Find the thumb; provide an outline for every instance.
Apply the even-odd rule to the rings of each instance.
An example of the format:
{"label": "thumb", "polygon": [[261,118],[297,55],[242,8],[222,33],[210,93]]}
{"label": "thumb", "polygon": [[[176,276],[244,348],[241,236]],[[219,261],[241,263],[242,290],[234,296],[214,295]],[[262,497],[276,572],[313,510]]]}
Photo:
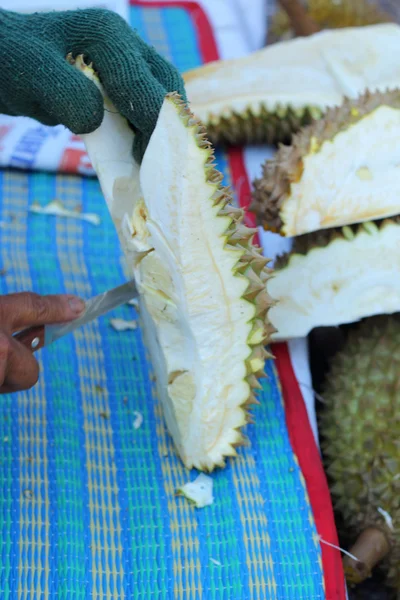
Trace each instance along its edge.
{"label": "thumb", "polygon": [[52,51],[47,58],[47,68],[35,74],[32,84],[32,91],[34,98],[41,108],[48,116],[48,121],[60,123],[76,134],[83,134],[92,132],[100,126],[104,115],[103,99],[100,91],[92,81],[67,62],[65,58]]}
{"label": "thumb", "polygon": [[71,321],[78,317],[84,310],[85,304],[83,300],[74,296],[66,295],[55,295],[41,296],[37,294],[29,292],[23,292],[4,296],[0,296],[0,323],[5,326],[8,331],[15,332],[31,326],[51,324]]}

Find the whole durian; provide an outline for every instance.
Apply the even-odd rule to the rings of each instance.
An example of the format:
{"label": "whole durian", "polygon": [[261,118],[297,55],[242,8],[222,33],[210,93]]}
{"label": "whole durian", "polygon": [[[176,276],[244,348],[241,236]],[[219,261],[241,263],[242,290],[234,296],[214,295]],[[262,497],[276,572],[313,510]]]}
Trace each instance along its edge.
{"label": "whole durian", "polygon": [[273,158],[264,163],[262,177],[254,181],[253,203],[250,208],[256,215],[259,225],[289,237],[329,228],[378,219],[400,214],[400,90],[385,92],[367,92],[355,100],[346,99],[340,107],[329,110],[325,116],[302,130],[295,135],[290,146],[282,146]]}
{"label": "whole durian", "polygon": [[395,24],[380,24],[367,27],[348,28],[319,32],[313,35],[275,44],[236,59],[215,61],[184,73],[185,86],[191,109],[207,128],[207,135],[211,142],[238,145],[249,143],[268,143],[289,142],[293,132],[325,113],[328,108],[340,105],[345,97],[356,98],[367,89],[374,91],[384,91],[388,88],[400,87],[400,27]]}
{"label": "whole durian", "polygon": [[[393,21],[393,15],[388,12],[375,0],[306,0],[304,3],[299,0],[304,7],[309,18],[321,29],[331,29],[360,26],[364,26]],[[278,9],[273,16],[269,28],[268,37],[269,43],[282,39],[290,39],[296,35],[295,27],[285,9],[285,1],[282,8]]]}
{"label": "whole durian", "polygon": [[389,584],[400,590],[400,319],[398,315],[391,317],[381,316],[366,320],[349,334],[346,344],[333,358],[322,395],[325,402],[320,419],[321,444],[331,482],[331,491],[336,509],[341,513],[347,532],[351,534],[355,542],[349,551],[356,559],[346,556],[344,560],[346,575],[349,582],[357,583],[368,577],[377,564],[386,571]]}

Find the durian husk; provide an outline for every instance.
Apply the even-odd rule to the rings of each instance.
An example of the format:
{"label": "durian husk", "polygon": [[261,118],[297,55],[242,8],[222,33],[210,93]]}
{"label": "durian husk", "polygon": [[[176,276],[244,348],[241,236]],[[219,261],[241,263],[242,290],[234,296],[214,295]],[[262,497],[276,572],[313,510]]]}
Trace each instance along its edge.
{"label": "durian husk", "polygon": [[292,246],[290,251],[280,255],[275,259],[274,268],[275,272],[280,270],[288,266],[294,256],[306,256],[314,250],[326,248],[336,241],[345,241],[352,242],[359,233],[366,233],[370,235],[379,235],[379,232],[388,225],[400,225],[400,216],[396,216],[392,218],[371,222],[366,222],[359,224],[354,224],[337,228],[321,230],[293,238]]}
{"label": "durian husk", "polygon": [[[177,93],[168,93],[165,98],[158,121],[140,166],[136,164],[131,155],[133,133],[127,122],[105,97],[106,109],[102,125],[95,133],[83,136],[90,158],[95,169],[127,259],[129,269],[135,278],[140,292],[140,310],[141,326],[155,373],[157,392],[163,406],[166,423],[178,453],[186,467],[206,471],[225,466],[225,457],[236,456],[236,447],[246,442],[242,427],[252,421],[251,407],[258,403],[256,395],[261,386],[258,380],[265,376],[264,361],[271,356],[266,347],[274,330],[267,316],[273,302],[265,289],[271,271],[261,249],[252,242],[257,230],[245,227],[243,210],[233,207],[232,190],[222,185],[223,176],[215,167],[214,152],[206,136],[205,128],[194,116]],[[202,390],[203,371],[210,362],[210,352],[219,347],[221,338],[227,330],[229,334],[225,356],[215,356],[212,362],[225,364],[231,347],[240,342],[241,358],[220,374],[213,393]],[[184,350],[177,358],[170,353],[181,338],[191,349],[194,345],[194,372],[175,364],[186,359]],[[222,321],[205,336],[203,331],[196,337],[200,323],[214,318],[207,311],[208,303],[220,312]],[[174,163],[174,148],[168,154],[168,146],[175,139],[187,145],[184,158],[179,165]],[[195,239],[195,249],[202,245],[201,256],[182,256],[182,244],[185,239]],[[70,61],[101,88],[94,70],[78,57]],[[212,262],[215,272],[199,273],[194,290],[189,288],[193,269]],[[196,209],[200,216],[195,229],[183,233],[186,216]],[[158,207],[158,195],[148,198],[149,188],[165,193],[167,202]],[[178,203],[196,201],[191,212]],[[241,290],[236,297],[226,297],[227,289]],[[163,346],[162,327],[172,335]],[[174,275],[182,283],[179,288],[168,282]],[[210,444],[204,441],[214,429],[217,433]],[[195,186],[191,195],[181,192],[191,185]],[[144,266],[150,259],[159,271]],[[214,297],[224,296],[223,302],[215,306]],[[216,253],[220,258],[219,263],[207,257]],[[215,274],[216,288],[207,289]],[[216,388],[225,384],[221,396],[217,396]],[[172,247],[170,241],[177,238],[176,247]],[[188,164],[194,169],[187,175]],[[175,363],[174,370],[169,367],[171,361]],[[204,194],[200,200],[195,194]]]}
{"label": "durian husk", "polygon": [[207,124],[207,136],[214,145],[225,146],[242,146],[252,144],[261,144],[276,145],[280,143],[289,143],[294,132],[311,123],[316,118],[322,116],[322,111],[315,107],[306,107],[298,109],[281,105],[274,107],[274,110],[268,110],[265,105],[261,105],[258,112],[249,107],[245,112],[239,113],[232,109],[228,117],[222,116],[216,120],[210,120]]}
{"label": "durian husk", "polygon": [[382,24],[368,27],[348,28],[319,32],[313,35],[275,44],[236,59],[215,61],[184,73],[185,86],[191,109],[201,120],[207,128],[207,136],[213,144],[240,145],[254,143],[271,143],[288,142],[293,133],[310,122],[311,118],[320,118],[328,108],[339,105],[345,96],[356,97],[368,89],[384,91],[388,86],[400,88],[400,67],[395,57],[400,53],[400,27],[394,24]]}
{"label": "durian husk", "polygon": [[[346,98],[340,106],[328,110],[325,116],[294,135],[291,144],[281,146],[273,158],[265,162],[262,167],[262,176],[254,180],[253,200],[249,210],[256,215],[257,223],[265,229],[290,237],[309,233],[313,231],[392,216],[400,213],[400,201],[385,209],[378,200],[372,207],[364,203],[355,204],[353,213],[345,215],[339,199],[329,196],[329,203],[321,207],[315,199],[303,193],[298,186],[301,182],[307,168],[312,166],[311,159],[323,149],[333,154],[331,142],[339,135],[344,135],[356,125],[363,126],[367,118],[383,107],[400,110],[400,89],[390,91],[373,93],[368,91],[355,100]],[[353,168],[361,183],[370,176],[367,168],[357,168],[356,158],[348,168]],[[323,189],[327,172],[321,169],[317,174],[322,180],[315,185]],[[382,137],[382,147],[385,139],[385,131],[378,130],[375,135]],[[327,162],[325,170],[329,171],[330,166]],[[330,188],[326,187],[327,193],[331,194]],[[348,156],[352,156],[350,147]],[[315,218],[308,218],[312,213]],[[368,152],[367,147],[361,151]]]}
{"label": "durian husk", "polygon": [[387,574],[388,583],[399,589],[400,585],[400,405],[400,323],[399,314],[392,317],[381,316],[367,319],[350,333],[344,348],[333,358],[322,395],[324,403],[320,418],[321,444],[331,485],[331,491],[336,510],[342,514],[346,535],[352,534],[355,544],[349,551],[366,564],[356,567],[355,572],[348,568],[351,563],[350,557],[345,557],[345,566],[350,581],[358,582],[369,575],[378,562]]}
{"label": "durian husk", "polygon": [[[379,1],[378,3],[371,0],[308,0],[303,3],[307,11],[308,16],[318,25],[320,29],[334,29],[339,28],[364,26],[394,21],[394,16],[381,7]],[[294,28],[285,10],[279,8],[271,18],[268,35],[268,43],[273,43],[279,40],[293,38],[295,34]]]}
{"label": "durian husk", "polygon": [[268,292],[276,301],[269,314],[270,320],[277,331],[273,335],[274,341],[283,341],[306,336],[316,327],[335,327],[339,325],[356,322],[367,317],[379,314],[391,314],[400,310],[400,254],[398,246],[400,235],[400,219],[396,218],[322,231],[294,238],[292,251],[275,259],[273,276],[267,283]]}

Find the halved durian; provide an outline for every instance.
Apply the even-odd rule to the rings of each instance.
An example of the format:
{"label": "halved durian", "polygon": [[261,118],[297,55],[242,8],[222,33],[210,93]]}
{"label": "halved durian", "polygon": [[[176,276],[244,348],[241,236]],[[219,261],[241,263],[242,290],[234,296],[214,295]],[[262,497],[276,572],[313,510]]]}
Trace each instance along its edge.
{"label": "halved durian", "polygon": [[[243,442],[241,427],[249,421],[248,407],[256,402],[254,391],[260,387],[257,378],[263,376],[264,362],[269,355],[264,347],[273,331],[267,315],[271,302],[264,286],[271,274],[261,250],[252,244],[255,231],[243,225],[243,211],[231,206],[231,191],[221,186],[222,176],[215,168],[213,153],[202,126],[193,116],[178,95],[171,93],[166,96],[140,168],[131,156],[133,134],[125,119],[105,100],[107,108],[101,128],[84,137],[89,156],[97,173],[131,271],[139,288],[141,325],[155,375],[158,395],[162,402],[166,423],[180,457],[187,467],[210,471],[216,466],[224,466],[226,456],[236,456],[235,447]],[[79,60],[75,64],[94,79],[94,73]]]}
{"label": "halved durian", "polygon": [[326,116],[295,135],[291,146],[282,146],[273,159],[264,164],[262,177],[254,181],[253,203],[250,208],[256,215],[260,225],[289,237],[323,229],[383,218],[400,214],[400,89],[384,93],[373,93],[367,92],[355,101],[347,99],[339,108],[329,110]]}
{"label": "halved durian", "polygon": [[328,108],[340,105],[345,97],[355,98],[367,89],[383,91],[389,88],[400,87],[400,65],[397,58],[400,54],[400,27],[395,24],[380,24],[366,27],[358,27],[319,32],[311,36],[278,43],[238,59],[216,61],[184,73],[185,86],[191,109],[206,125],[208,138],[214,143],[240,144],[265,142],[272,143],[289,141],[291,134],[314,118],[319,118]]}

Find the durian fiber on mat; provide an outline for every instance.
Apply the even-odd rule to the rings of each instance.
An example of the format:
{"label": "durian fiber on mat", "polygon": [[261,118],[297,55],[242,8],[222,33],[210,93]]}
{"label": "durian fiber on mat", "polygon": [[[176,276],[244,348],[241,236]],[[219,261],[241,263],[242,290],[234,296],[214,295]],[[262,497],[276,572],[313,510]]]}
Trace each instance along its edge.
{"label": "durian fiber on mat", "polygon": [[[252,445],[241,450],[238,459],[229,463],[226,469],[214,474],[214,505],[198,510],[174,494],[175,488],[197,475],[186,471],[173,452],[153,386],[140,330],[119,332],[110,327],[108,314],[37,354],[43,371],[38,386],[27,392],[2,398],[0,405],[0,587],[2,600],[43,598],[82,599],[235,599],[320,600],[325,598],[320,545],[303,478],[289,441],[280,387],[273,362],[269,362],[254,426],[246,428]],[[89,297],[119,284],[126,277],[120,248],[96,179],[5,170],[0,172],[0,270],[0,294],[30,289],[40,293],[70,292]],[[189,11],[183,7],[133,6],[130,11],[131,22],[143,37],[184,71],[202,62],[200,36]],[[28,207],[35,201],[44,205],[55,198],[71,209],[79,206],[102,217],[100,226],[77,220],[31,214]],[[231,179],[225,154],[217,153],[218,165],[229,185]],[[134,307],[123,306],[111,316],[135,319]],[[140,428],[133,427],[138,411],[144,418]]]}

